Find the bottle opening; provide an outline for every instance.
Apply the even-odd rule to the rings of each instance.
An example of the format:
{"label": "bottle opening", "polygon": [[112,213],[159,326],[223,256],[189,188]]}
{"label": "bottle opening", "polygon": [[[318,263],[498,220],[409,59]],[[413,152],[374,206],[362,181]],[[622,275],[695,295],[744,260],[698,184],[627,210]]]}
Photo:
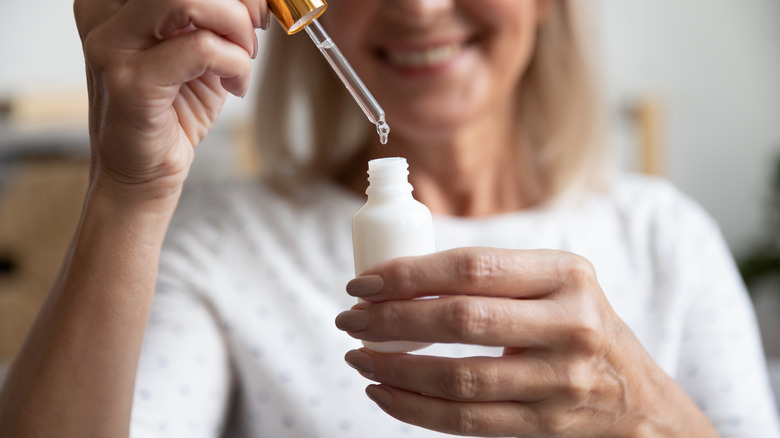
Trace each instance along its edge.
{"label": "bottle opening", "polygon": [[405,158],[401,157],[390,157],[386,158],[382,158],[370,160],[368,164],[368,168],[369,172],[376,171],[399,171],[400,169],[404,170],[408,169],[408,164]]}
{"label": "bottle opening", "polygon": [[408,181],[408,164],[405,158],[401,157],[390,157],[371,160],[368,162],[369,186],[366,191],[366,194],[389,194],[405,192],[409,192],[413,190]]}

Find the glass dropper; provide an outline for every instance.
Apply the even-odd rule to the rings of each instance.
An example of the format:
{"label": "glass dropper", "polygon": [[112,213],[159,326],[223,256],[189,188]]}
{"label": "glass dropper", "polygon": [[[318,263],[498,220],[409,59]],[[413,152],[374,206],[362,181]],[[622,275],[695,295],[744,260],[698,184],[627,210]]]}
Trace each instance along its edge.
{"label": "glass dropper", "polygon": [[307,33],[331,66],[370,121],[375,125],[382,145],[387,143],[390,129],[385,119],[385,113],[346,60],[338,48],[316,19],[313,19],[305,28]]}

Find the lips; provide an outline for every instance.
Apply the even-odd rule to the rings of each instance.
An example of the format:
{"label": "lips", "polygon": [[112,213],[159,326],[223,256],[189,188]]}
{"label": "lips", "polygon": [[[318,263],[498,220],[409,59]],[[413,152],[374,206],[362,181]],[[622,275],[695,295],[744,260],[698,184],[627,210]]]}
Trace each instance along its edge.
{"label": "lips", "polygon": [[406,69],[421,69],[434,67],[445,64],[454,59],[463,51],[463,44],[459,43],[451,43],[417,49],[405,49],[383,50],[382,54],[389,64],[395,67]]}

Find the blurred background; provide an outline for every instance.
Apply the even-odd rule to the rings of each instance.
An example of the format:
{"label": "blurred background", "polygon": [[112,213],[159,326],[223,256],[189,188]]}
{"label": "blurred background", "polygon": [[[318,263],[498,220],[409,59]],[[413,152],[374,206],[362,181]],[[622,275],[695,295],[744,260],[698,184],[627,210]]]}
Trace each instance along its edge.
{"label": "blurred background", "polygon": [[[756,308],[777,394],[780,388],[780,187],[780,0],[590,0],[597,62],[611,122],[611,141],[622,169],[666,176],[716,218],[748,281]],[[69,1],[41,0],[34,2],[0,2],[0,144],[0,374],[15,352],[53,279],[78,217],[86,182],[88,151],[85,80],[80,44]],[[216,128],[199,149],[191,177],[206,183],[257,171],[249,139],[253,96],[242,99],[230,98]]]}

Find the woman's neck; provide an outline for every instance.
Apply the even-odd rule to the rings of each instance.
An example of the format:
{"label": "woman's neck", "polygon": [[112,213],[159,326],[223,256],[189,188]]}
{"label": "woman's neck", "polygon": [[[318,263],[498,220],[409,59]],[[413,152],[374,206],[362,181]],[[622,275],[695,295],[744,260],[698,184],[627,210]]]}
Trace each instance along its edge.
{"label": "woman's neck", "polygon": [[473,123],[448,136],[440,138],[429,137],[423,141],[412,141],[402,133],[390,134],[389,145],[382,146],[377,143],[368,148],[367,157],[361,158],[352,171],[345,175],[343,182],[356,192],[363,193],[366,187],[365,160],[389,156],[404,156],[410,164],[410,181],[414,188],[414,197],[428,206],[433,213],[457,216],[485,216],[521,210],[537,203],[539,198],[538,180],[528,159],[517,146],[518,134],[512,120],[499,120],[493,119],[478,123]]}

